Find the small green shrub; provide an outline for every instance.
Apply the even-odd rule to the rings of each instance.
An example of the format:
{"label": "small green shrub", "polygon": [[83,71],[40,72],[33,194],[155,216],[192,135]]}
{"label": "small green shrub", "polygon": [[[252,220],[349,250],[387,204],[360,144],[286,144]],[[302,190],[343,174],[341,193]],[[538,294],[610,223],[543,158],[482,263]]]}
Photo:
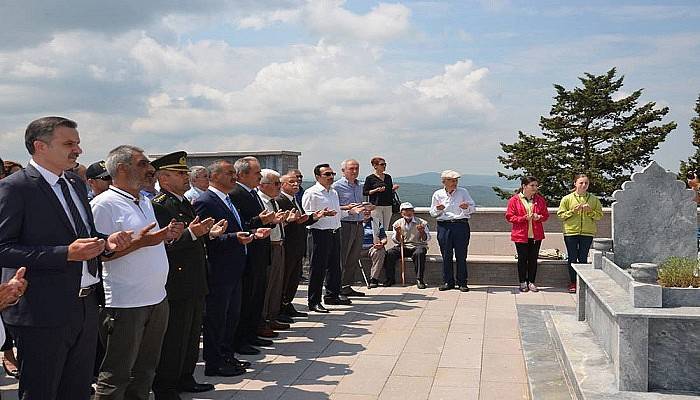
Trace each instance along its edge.
{"label": "small green shrub", "polygon": [[670,257],[659,266],[658,275],[658,281],[661,286],[668,287],[679,287],[684,288],[691,287],[700,287],[700,267],[696,259],[676,257]]}

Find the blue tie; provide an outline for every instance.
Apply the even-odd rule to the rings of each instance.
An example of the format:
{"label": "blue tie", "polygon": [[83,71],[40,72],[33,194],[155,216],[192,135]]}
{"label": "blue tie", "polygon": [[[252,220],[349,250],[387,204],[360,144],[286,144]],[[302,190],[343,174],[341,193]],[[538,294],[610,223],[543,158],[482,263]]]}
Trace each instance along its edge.
{"label": "blue tie", "polygon": [[238,223],[241,229],[243,229],[243,226],[239,215],[230,198],[231,197],[225,196],[225,201],[228,207],[234,215],[234,216]]}
{"label": "blue tie", "polygon": [[[229,196],[225,196],[225,203],[226,203],[228,207],[234,215],[234,216],[242,230],[243,230],[243,228],[241,220],[239,215],[231,200]],[[247,256],[247,245],[244,245],[244,252]]]}

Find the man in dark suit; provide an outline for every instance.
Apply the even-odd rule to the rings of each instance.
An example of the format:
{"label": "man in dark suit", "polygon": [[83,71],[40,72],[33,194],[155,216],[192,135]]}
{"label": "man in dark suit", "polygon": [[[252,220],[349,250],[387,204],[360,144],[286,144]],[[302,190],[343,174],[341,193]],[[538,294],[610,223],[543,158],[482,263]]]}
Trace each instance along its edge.
{"label": "man in dark suit", "polygon": [[185,224],[185,232],[176,241],[165,245],[169,264],[169,271],[166,286],[169,305],[169,322],[163,341],[159,363],[153,385],[153,390],[156,400],[180,400],[178,392],[202,392],[214,389],[214,385],[197,383],[192,375],[199,357],[199,345],[205,297],[207,293],[205,235],[212,239],[219,237],[227,227],[226,219],[221,219],[215,224],[213,217],[200,218],[184,195],[189,188],[189,168],[186,162],[186,152],[180,151],[166,155],[151,162],[156,171],[156,175],[161,188],[160,192],[152,201],[156,218],[160,226],[165,226],[173,219]]}
{"label": "man in dark suit", "polygon": [[0,181],[0,256],[3,268],[3,281],[15,275],[11,268],[27,267],[26,278],[30,285],[17,305],[4,311],[3,317],[16,340],[21,363],[19,393],[20,399],[59,399],[74,400],[89,399],[97,339],[98,318],[96,288],[101,284],[97,274],[98,258],[127,248],[131,241],[131,232],[116,231],[108,237],[96,231],[84,184],[78,176],[65,170],[73,167],[82,151],[76,122],[60,117],[44,117],[30,123],[25,132],[25,144],[32,158],[26,169]]}
{"label": "man in dark suit", "polygon": [[285,228],[285,265],[281,313],[290,317],[304,317],[308,314],[296,310],[292,303],[297,291],[303,266],[302,262],[307,250],[307,240],[308,230],[305,228],[323,217],[323,210],[306,215],[295,195],[300,191],[301,180],[296,177],[295,169],[291,171],[281,177],[281,194],[275,199],[281,210],[289,210],[301,215],[294,223],[288,224]]}
{"label": "man in dark suit", "polygon": [[266,231],[252,233],[241,229],[242,222],[240,215],[227,194],[236,186],[236,176],[232,163],[220,159],[209,166],[210,182],[209,189],[201,194],[193,204],[200,219],[212,218],[216,220],[225,219],[227,227],[224,233],[218,237],[210,238],[207,243],[209,292],[205,299],[204,344],[205,376],[233,376],[243,374],[249,363],[240,362],[234,358],[230,337],[237,327],[241,310],[241,279],[246,263],[246,246],[257,236],[262,237]]}
{"label": "man in dark suit", "polygon": [[[242,282],[243,298],[241,318],[234,340],[236,351],[242,354],[256,354],[260,351],[252,346],[267,346],[272,345],[272,341],[263,338],[277,337],[276,333],[262,324],[262,313],[266,288],[267,274],[267,269],[270,264],[270,252],[271,246],[269,238],[253,241],[248,247],[247,261]],[[261,169],[258,160],[253,157],[243,157],[234,163],[238,181],[229,195],[233,203],[240,211],[244,231],[264,227],[271,227],[281,221],[274,212],[266,211],[255,189],[261,181]]]}

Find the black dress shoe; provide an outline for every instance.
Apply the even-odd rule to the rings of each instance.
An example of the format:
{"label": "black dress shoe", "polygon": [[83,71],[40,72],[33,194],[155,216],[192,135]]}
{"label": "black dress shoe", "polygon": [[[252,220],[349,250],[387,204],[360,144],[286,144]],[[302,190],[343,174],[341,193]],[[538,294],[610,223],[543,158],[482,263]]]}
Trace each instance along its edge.
{"label": "black dress shoe", "polygon": [[392,280],[388,280],[383,283],[384,288],[385,287],[390,287],[394,285],[395,283],[396,282]]}
{"label": "black dress shoe", "polygon": [[236,353],[238,353],[244,355],[255,355],[260,354],[260,350],[250,345],[246,344],[236,349]]}
{"label": "black dress shoe", "polygon": [[241,367],[229,365],[219,367],[213,368],[205,368],[204,375],[207,376],[218,376],[227,377],[236,376],[244,374],[247,371]]}
{"label": "black dress shoe", "polygon": [[470,290],[470,289],[467,284],[464,284],[459,286],[459,290],[462,292],[469,292]]}
{"label": "black dress shoe", "polygon": [[377,279],[371,278],[369,282],[369,288],[377,288],[379,285],[379,283]]}
{"label": "black dress shoe", "polygon": [[289,316],[285,314],[279,314],[276,319],[277,322],[279,322],[287,324],[293,324],[295,321]]}
{"label": "black dress shoe", "polygon": [[247,361],[243,361],[239,360],[232,356],[225,356],[224,360],[226,364],[237,366],[244,368],[247,368],[251,366],[251,363]]}
{"label": "black dress shoe", "polygon": [[314,304],[316,305],[309,305],[309,311],[313,312],[322,313],[329,313],[329,312],[323,305],[319,304]]}
{"label": "black dress shoe", "polygon": [[426,285],[423,281],[419,280],[417,280],[417,284],[416,285],[418,289],[426,289],[427,286]]}
{"label": "black dress shoe", "polygon": [[273,346],[274,341],[267,339],[261,338],[257,338],[250,343],[254,346],[264,346],[266,347]]}
{"label": "black dress shoe", "polygon": [[452,283],[452,285],[445,283],[438,288],[439,291],[444,291],[454,289],[455,287]]}
{"label": "black dress shoe", "polygon": [[360,292],[355,290],[350,287],[347,287],[342,290],[341,289],[341,294],[348,297],[364,297],[366,293]]}
{"label": "black dress shoe", "polygon": [[178,386],[178,390],[181,392],[194,393],[198,393],[210,391],[215,389],[215,386],[213,384],[192,382],[187,384]]}
{"label": "black dress shoe", "polygon": [[324,303],[327,305],[351,305],[352,303],[350,299],[344,298],[340,297],[330,297],[324,298]]}
{"label": "black dress shoe", "polygon": [[181,400],[181,398],[176,390],[173,389],[171,390],[158,391],[154,390],[154,396],[155,400]]}
{"label": "black dress shoe", "polygon": [[296,317],[308,317],[307,313],[300,312],[296,310],[292,304],[291,303],[287,305],[286,305],[284,310],[286,315],[287,315],[293,318]]}

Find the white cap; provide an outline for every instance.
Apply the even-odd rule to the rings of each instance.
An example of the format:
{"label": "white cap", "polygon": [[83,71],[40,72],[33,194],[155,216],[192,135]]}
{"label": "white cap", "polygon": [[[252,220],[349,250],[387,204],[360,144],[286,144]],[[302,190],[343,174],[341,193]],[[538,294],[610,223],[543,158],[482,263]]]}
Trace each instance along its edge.
{"label": "white cap", "polygon": [[414,206],[409,202],[404,202],[400,204],[400,210],[410,209],[414,209]]}
{"label": "white cap", "polygon": [[441,179],[446,178],[453,179],[457,179],[461,177],[461,175],[459,172],[452,170],[443,170],[441,174]]}

